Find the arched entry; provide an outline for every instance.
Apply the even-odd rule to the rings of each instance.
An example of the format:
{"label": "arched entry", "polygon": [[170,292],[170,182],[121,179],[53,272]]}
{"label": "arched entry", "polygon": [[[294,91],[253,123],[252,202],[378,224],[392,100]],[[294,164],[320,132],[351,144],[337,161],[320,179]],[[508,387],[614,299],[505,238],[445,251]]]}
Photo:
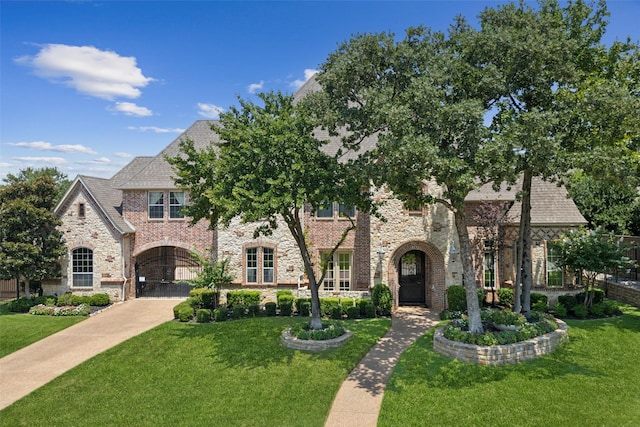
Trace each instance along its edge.
{"label": "arched entry", "polygon": [[425,253],[418,250],[413,250],[406,253],[400,258],[398,270],[399,298],[398,296],[399,305],[421,305],[425,304]]}
{"label": "arched entry", "polygon": [[442,254],[432,243],[424,241],[410,241],[399,246],[393,253],[389,261],[388,276],[388,282],[393,294],[394,306],[416,304],[424,304],[436,311],[441,311],[445,309],[445,275],[444,258]]}
{"label": "arched entry", "polygon": [[172,246],[160,246],[148,250],[136,256],[135,262],[136,284],[136,297],[182,297],[189,296],[189,292],[192,288],[186,281],[194,279],[200,270],[198,262],[186,249]]}

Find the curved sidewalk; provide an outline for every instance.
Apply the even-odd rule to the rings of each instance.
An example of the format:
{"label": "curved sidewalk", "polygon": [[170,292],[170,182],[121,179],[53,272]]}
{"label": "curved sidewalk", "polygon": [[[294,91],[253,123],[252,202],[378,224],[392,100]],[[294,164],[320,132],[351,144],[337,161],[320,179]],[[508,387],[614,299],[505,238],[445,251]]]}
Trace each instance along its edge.
{"label": "curved sidewalk", "polygon": [[0,409],[4,408],[72,368],[107,349],[173,318],[172,308],[180,301],[176,299],[134,299],[113,306],[101,313],[23,348],[0,359]]}
{"label": "curved sidewalk", "polygon": [[414,341],[439,322],[438,315],[422,307],[401,307],[393,313],[391,328],[385,335],[365,356],[350,374],[342,385],[335,398],[326,423],[324,427],[361,427],[376,426],[379,412],[387,382],[400,356]]}

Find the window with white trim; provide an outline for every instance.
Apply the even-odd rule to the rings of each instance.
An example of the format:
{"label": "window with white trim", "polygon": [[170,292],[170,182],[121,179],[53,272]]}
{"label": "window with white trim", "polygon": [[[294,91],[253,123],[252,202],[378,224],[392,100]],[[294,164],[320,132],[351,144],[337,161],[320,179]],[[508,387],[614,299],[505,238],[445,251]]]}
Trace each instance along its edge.
{"label": "window with white trim", "polygon": [[355,205],[348,205],[336,202],[324,202],[316,208],[315,215],[317,218],[321,218],[332,219],[337,215],[338,218],[347,218],[345,217],[355,218],[356,214],[356,209]]}
{"label": "window with white trim", "polygon": [[149,219],[164,219],[164,192],[150,191],[148,194],[148,215]]}
{"label": "window with white trim", "polygon": [[557,246],[554,242],[547,242],[546,261],[547,286],[552,287],[562,287],[564,277],[562,265],[560,263],[559,254],[559,250]]}
{"label": "window with white trim", "polygon": [[171,219],[181,219],[185,217],[182,213],[182,210],[185,204],[185,192],[178,192],[170,191],[169,194],[169,215]]}
{"label": "window with white trim", "polygon": [[275,283],[275,248],[269,247],[255,246],[257,247],[250,247],[245,249],[245,283],[250,284],[271,284]]}
{"label": "window with white trim", "polygon": [[72,287],[93,287],[93,252],[90,248],[76,248],[72,252]]}
{"label": "window with white trim", "polygon": [[493,247],[493,241],[484,241],[483,264],[483,283],[484,287],[490,287],[495,286],[496,278],[496,272],[495,253]]}
{"label": "window with white trim", "polygon": [[[352,258],[351,253],[345,252],[336,252],[332,258],[327,260],[327,270],[323,284],[323,290],[328,291],[347,291],[351,290],[352,272]],[[326,252],[323,256],[329,256]]]}

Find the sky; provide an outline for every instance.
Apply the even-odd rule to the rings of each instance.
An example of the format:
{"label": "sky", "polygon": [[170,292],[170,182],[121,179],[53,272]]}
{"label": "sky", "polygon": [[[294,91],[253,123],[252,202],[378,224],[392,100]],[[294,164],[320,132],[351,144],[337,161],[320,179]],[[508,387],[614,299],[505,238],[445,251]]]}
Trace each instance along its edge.
{"label": "sky", "polygon": [[[80,174],[109,178],[135,157],[156,155],[198,119],[216,119],[221,112],[238,103],[238,97],[255,101],[257,93],[270,90],[294,93],[342,42],[357,34],[387,32],[402,36],[408,27],[420,25],[444,31],[460,14],[476,25],[478,13],[488,6],[501,5],[505,1],[260,1],[0,1],[0,180],[25,168],[55,167],[70,179]],[[607,2],[611,14],[604,42],[608,44],[617,39],[640,41],[640,0],[618,0]]]}

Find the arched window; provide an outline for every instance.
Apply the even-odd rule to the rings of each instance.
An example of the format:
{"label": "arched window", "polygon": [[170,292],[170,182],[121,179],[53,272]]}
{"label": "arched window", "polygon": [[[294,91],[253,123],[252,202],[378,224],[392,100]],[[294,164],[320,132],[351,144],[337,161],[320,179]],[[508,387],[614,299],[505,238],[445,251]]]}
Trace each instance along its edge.
{"label": "arched window", "polygon": [[72,251],[72,255],[73,287],[93,287],[93,251],[88,248],[78,248]]}

